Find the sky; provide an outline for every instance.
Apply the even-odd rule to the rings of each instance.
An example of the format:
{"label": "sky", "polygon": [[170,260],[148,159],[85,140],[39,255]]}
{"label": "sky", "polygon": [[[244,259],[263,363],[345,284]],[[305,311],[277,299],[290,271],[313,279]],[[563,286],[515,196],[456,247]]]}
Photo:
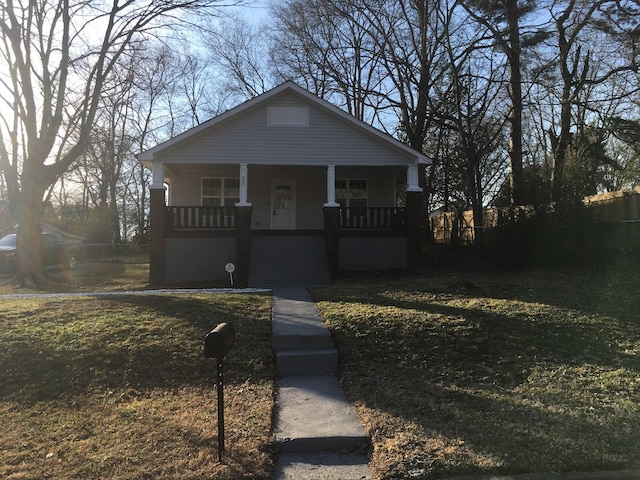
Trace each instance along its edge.
{"label": "sky", "polygon": [[268,9],[270,0],[251,0],[250,5],[242,7],[237,7],[236,10],[244,17],[249,21],[258,23],[264,20],[268,17]]}

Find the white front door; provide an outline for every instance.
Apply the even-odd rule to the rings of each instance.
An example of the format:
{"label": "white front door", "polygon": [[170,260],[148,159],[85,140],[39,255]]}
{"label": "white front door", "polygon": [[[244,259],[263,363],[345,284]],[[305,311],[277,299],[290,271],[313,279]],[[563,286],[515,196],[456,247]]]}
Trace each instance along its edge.
{"label": "white front door", "polygon": [[271,209],[271,228],[275,230],[295,229],[296,201],[296,189],[295,180],[272,180]]}

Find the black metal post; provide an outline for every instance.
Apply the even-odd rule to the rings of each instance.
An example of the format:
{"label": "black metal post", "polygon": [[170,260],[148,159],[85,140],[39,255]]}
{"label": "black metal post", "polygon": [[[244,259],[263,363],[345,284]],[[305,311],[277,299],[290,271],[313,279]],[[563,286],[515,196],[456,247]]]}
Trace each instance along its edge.
{"label": "black metal post", "polygon": [[220,462],[222,462],[222,456],[225,450],[224,435],[224,376],[223,361],[226,351],[233,345],[235,332],[232,325],[226,323],[222,323],[217,325],[215,329],[208,333],[205,337],[204,354],[205,358],[216,358],[217,370],[216,382],[217,389],[218,423],[218,457]]}
{"label": "black metal post", "polygon": [[218,413],[218,457],[220,462],[222,462],[222,455],[225,449],[224,438],[224,394],[223,383],[224,379],[223,364],[223,357],[217,357],[217,391]]}

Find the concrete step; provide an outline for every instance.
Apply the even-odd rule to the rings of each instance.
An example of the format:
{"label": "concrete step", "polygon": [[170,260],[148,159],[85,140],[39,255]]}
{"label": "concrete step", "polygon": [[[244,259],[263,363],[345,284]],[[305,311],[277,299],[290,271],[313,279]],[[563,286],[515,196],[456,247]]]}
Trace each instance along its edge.
{"label": "concrete step", "polygon": [[314,286],[327,285],[331,282],[328,274],[311,275],[307,274],[294,275],[290,273],[285,273],[278,275],[266,274],[264,275],[252,273],[249,278],[248,283],[250,287],[255,288],[290,287],[288,286]]}
{"label": "concrete step", "polygon": [[277,296],[274,296],[273,312],[272,345],[276,351],[285,350],[314,349],[330,348],[334,345],[331,335],[310,296],[306,291],[299,289],[287,289],[279,288]]}
{"label": "concrete step", "polygon": [[338,354],[336,348],[327,348],[325,349],[317,349],[285,350],[277,351],[276,356],[277,369],[278,373],[281,377],[307,375],[323,375],[332,374],[336,372],[338,361]]}
{"label": "concrete step", "polygon": [[353,408],[347,401],[334,375],[322,375],[320,376],[293,376],[280,379],[275,435],[276,443],[280,451],[287,452],[355,451],[364,449],[369,445],[370,439],[366,434]]}
{"label": "concrete step", "polygon": [[289,453],[281,454],[278,461],[276,472],[276,479],[281,480],[360,480],[370,478],[370,472],[367,465],[368,461],[367,457],[359,453],[321,452],[317,453]]}

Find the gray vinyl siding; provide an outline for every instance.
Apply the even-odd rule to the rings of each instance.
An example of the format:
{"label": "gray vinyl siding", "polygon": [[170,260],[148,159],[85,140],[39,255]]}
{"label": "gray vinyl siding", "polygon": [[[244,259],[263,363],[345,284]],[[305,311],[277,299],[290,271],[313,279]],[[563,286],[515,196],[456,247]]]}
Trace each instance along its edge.
{"label": "gray vinyl siding", "polygon": [[[239,114],[231,120],[203,130],[198,136],[179,143],[170,151],[159,154],[155,160],[171,163],[201,164],[210,163],[240,163],[278,165],[387,165],[394,163],[400,165],[414,164],[415,159],[387,144],[383,144],[380,139],[306,101],[303,97],[288,92],[274,98],[267,104],[260,104]],[[274,127],[267,126],[267,111],[269,105],[284,106],[309,106],[309,127],[292,126]]]}

